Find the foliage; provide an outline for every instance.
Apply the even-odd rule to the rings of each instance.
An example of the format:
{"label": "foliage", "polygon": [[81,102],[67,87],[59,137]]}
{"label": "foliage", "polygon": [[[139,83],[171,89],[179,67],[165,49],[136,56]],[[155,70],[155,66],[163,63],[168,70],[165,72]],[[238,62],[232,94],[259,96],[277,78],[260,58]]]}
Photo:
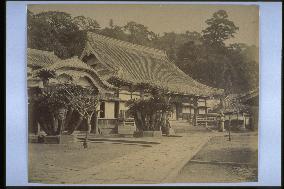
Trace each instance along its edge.
{"label": "foliage", "polygon": [[[36,96],[31,96],[30,102],[34,107],[36,111],[36,116],[35,116],[43,129],[48,135],[54,135],[60,132],[53,128],[55,127],[54,120],[58,120],[58,113],[60,113],[60,109],[64,109],[67,113],[67,110],[73,109],[84,119],[90,121],[93,114],[96,113],[96,108],[98,104],[98,91],[93,88],[85,88],[78,85],[71,83],[68,84],[63,84],[49,85],[45,87],[43,92]],[[70,132],[75,130],[73,123],[73,127],[68,128]]]}
{"label": "foliage", "polygon": [[123,28],[126,33],[127,34],[128,34],[128,41],[132,43],[143,45],[148,44],[152,41],[156,39],[157,39],[158,35],[151,31],[149,31],[147,27],[141,24],[137,23],[133,21],[130,22],[128,22]]}
{"label": "foliage", "polygon": [[100,29],[100,26],[97,21],[91,18],[87,17],[87,18],[83,16],[76,16],[78,17],[74,17],[72,21],[75,25],[76,24],[79,29],[79,30],[88,31],[96,32],[97,31]]}
{"label": "foliage", "polygon": [[106,27],[100,30],[99,33],[102,35],[106,35],[104,36],[110,37],[121,40],[126,41],[128,40],[128,35],[124,32],[123,27],[115,25],[114,24],[113,22],[110,22],[110,27]]}
{"label": "foliage", "polygon": [[55,78],[56,74],[55,71],[52,70],[42,69],[38,71],[37,71],[35,75],[41,79],[43,81],[47,81],[52,78]]}
{"label": "foliage", "polygon": [[152,97],[148,99],[137,99],[139,100],[132,99],[128,101],[127,102],[126,104],[129,108],[129,113],[130,111],[133,116],[137,110],[145,113],[146,114],[152,114],[159,111],[171,111],[170,106],[163,97],[159,96],[160,97]]}
{"label": "foliage", "polygon": [[48,11],[49,12],[44,12],[37,14],[33,14],[29,11],[28,18],[28,47],[36,49],[50,51],[54,51],[56,55],[62,58],[68,58],[80,54],[83,48],[85,35],[80,29],[77,24],[74,23],[71,15],[64,12]]}
{"label": "foliage", "polygon": [[202,35],[197,32],[191,32],[187,31],[184,33],[180,33],[180,34],[173,32],[165,33],[163,34],[165,35],[161,36],[152,42],[153,43],[153,47],[166,51],[167,54],[170,60],[175,61],[177,60],[177,54],[179,50],[180,46],[181,46],[188,42],[198,43],[201,39]]}
{"label": "foliage", "polygon": [[177,52],[177,58],[176,62],[178,67],[179,67],[186,73],[195,79],[205,84],[213,87],[224,88],[226,93],[238,93],[250,90],[254,88],[258,85],[258,60],[257,47],[249,46],[242,44],[231,44],[226,47],[224,41],[234,36],[234,34],[238,29],[233,22],[228,19],[228,14],[224,11],[221,10],[213,14],[213,18],[207,20],[208,27],[201,33],[203,34],[201,43],[188,42],[180,46]]}
{"label": "foliage", "polygon": [[[177,33],[171,32],[160,35],[156,34],[144,25],[132,21],[123,26],[116,25],[112,19],[109,22],[109,26],[101,29],[95,19],[89,18],[82,16],[72,17],[68,13],[51,11],[37,14],[28,11],[28,47],[43,50],[54,51],[56,55],[62,58],[69,58],[75,55],[79,56],[82,51],[85,44],[86,36],[86,31],[94,31],[100,34],[117,39],[159,49],[164,50],[172,61],[187,74],[200,82],[213,87],[224,88],[227,93],[240,92],[244,92],[252,89],[258,86],[258,47],[241,44],[226,44],[226,40],[233,38],[239,28],[229,18],[228,14],[223,10],[219,10],[212,15],[212,17],[206,20],[207,27],[200,33],[193,31],[187,31],[183,33]],[[122,81],[113,81],[117,84],[122,84]],[[126,82],[123,83],[131,85]]]}
{"label": "foliage", "polygon": [[169,103],[161,96],[156,96],[148,99],[128,100],[126,104],[129,108],[127,111],[135,118],[136,124],[138,129],[143,131],[152,130],[160,130],[161,127],[165,127],[166,121],[166,117],[169,111],[171,111],[171,107]]}
{"label": "foliage", "polygon": [[33,106],[36,111],[35,112],[35,116],[37,120],[40,124],[42,129],[44,130],[47,135],[55,135],[59,133],[60,132],[56,127],[55,129],[55,124],[54,120],[58,120],[58,114],[60,109],[67,109],[69,105],[69,102],[62,90],[50,86],[46,86],[45,90],[37,95],[34,95],[30,97],[30,102],[31,106]]}
{"label": "foliage", "polygon": [[95,88],[87,87],[83,87],[79,85],[77,85],[70,83],[72,84],[62,84],[60,87],[63,92],[68,100],[70,106],[76,110],[77,110],[80,115],[85,118],[90,118],[96,109],[96,108],[98,104],[98,92]]}
{"label": "foliage", "polygon": [[234,37],[234,33],[239,29],[234,23],[228,19],[228,15],[226,11],[222,10],[219,10],[213,14],[213,17],[205,21],[208,26],[205,30],[202,31],[203,37],[203,38],[208,44],[216,46],[224,46],[224,41],[230,38]]}
{"label": "foliage", "polygon": [[128,82],[116,77],[110,77],[107,81],[111,84],[117,87],[126,86],[132,87],[134,85],[130,82]]}

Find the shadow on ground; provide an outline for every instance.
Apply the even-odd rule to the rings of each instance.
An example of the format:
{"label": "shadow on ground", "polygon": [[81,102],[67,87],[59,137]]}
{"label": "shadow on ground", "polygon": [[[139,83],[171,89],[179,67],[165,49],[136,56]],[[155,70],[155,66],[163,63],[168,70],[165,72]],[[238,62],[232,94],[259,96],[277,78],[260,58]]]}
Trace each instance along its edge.
{"label": "shadow on ground", "polygon": [[[153,147],[150,145],[160,144],[159,142],[155,142],[139,141],[123,140],[119,139],[121,140],[117,140],[102,138],[104,139],[100,138],[91,138],[87,140],[92,143],[102,143],[109,142],[113,144],[117,144],[132,145],[136,145],[144,147]],[[79,142],[82,142],[86,139],[84,138],[78,138]]]}

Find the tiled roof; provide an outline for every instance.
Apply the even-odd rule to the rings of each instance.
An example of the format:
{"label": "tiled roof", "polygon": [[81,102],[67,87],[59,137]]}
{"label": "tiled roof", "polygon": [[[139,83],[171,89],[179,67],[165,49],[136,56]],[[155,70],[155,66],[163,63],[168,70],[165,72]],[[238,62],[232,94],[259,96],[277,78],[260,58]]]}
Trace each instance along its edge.
{"label": "tiled roof", "polygon": [[94,54],[99,61],[110,71],[112,71],[112,76],[128,82],[136,84],[139,83],[146,83],[169,90],[170,92],[201,96],[205,96],[218,95],[223,93],[223,89],[212,88],[196,81],[182,71],[172,62],[171,62],[163,51],[134,44],[118,40],[89,32],[87,35],[87,43],[81,57],[82,58],[86,55]]}
{"label": "tiled roof", "polygon": [[218,106],[215,107],[214,111],[217,112],[221,111],[221,110],[225,113],[231,113],[244,112],[248,111],[248,106],[241,103],[240,100],[240,96],[243,94],[230,94],[226,96],[223,101],[223,105],[221,102]]}
{"label": "tiled roof", "polygon": [[53,52],[46,51],[35,49],[28,48],[27,51],[27,65],[30,67],[34,67],[41,68],[52,64],[60,60]]}
{"label": "tiled roof", "polygon": [[[92,78],[91,79],[95,82],[96,82],[101,86],[109,88],[115,89],[115,87],[99,77],[96,71],[91,67],[83,62],[77,57],[72,57],[72,58],[61,60],[47,67],[46,68],[46,69],[53,70],[60,70],[60,69],[64,70],[64,73],[71,76],[73,78],[78,79],[84,75],[84,73],[88,73]],[[80,73],[79,75],[77,71],[81,72]]]}
{"label": "tiled roof", "polygon": [[256,88],[244,94],[240,97],[240,99],[242,103],[246,103],[254,99],[256,99],[256,101],[259,97],[259,88]]}

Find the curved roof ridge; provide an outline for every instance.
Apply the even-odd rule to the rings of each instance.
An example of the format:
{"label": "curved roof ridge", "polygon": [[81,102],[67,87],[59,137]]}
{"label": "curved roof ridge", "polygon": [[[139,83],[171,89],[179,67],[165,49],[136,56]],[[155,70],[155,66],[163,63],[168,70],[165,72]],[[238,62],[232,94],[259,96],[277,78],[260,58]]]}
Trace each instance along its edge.
{"label": "curved roof ridge", "polygon": [[158,49],[150,47],[148,47],[141,45],[136,44],[129,42],[124,41],[109,37],[105,36],[92,32],[88,32],[86,36],[95,37],[98,39],[102,39],[112,44],[122,46],[126,48],[133,49],[137,50],[142,51],[160,56],[167,56],[165,52],[165,51]]}
{"label": "curved roof ridge", "polygon": [[111,84],[109,83],[99,76],[99,75],[95,69],[94,69],[90,66],[81,61],[78,57],[79,56],[73,56],[73,57],[66,59],[58,61],[54,64],[47,67],[47,69],[52,69],[50,70],[66,67],[80,68],[86,70],[87,70],[95,74],[102,83],[106,86],[112,88],[116,88]]}

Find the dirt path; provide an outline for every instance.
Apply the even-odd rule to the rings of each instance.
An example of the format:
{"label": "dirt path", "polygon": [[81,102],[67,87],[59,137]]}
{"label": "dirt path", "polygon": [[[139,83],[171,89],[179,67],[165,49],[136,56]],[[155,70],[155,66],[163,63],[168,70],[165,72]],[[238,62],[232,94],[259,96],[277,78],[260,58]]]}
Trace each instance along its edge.
{"label": "dirt path", "polygon": [[[177,173],[185,164],[210,138],[209,134],[200,133],[202,134],[193,134],[181,137],[142,138],[138,139],[128,139],[133,142],[128,142],[121,144],[121,140],[111,141],[94,141],[99,143],[93,143],[94,147],[90,148],[88,152],[72,147],[68,153],[68,148],[64,147],[60,151],[53,146],[48,149],[40,149],[43,147],[34,147],[31,159],[32,163],[31,174],[31,181],[47,183],[66,183],[99,184],[119,184],[164,183],[169,181],[171,177],[175,177]],[[139,146],[132,145],[134,140],[140,140]],[[141,145],[148,145],[148,147],[144,147]],[[69,159],[64,161],[65,157]]]}
{"label": "dirt path", "polygon": [[257,133],[242,133],[237,134],[233,134],[232,141],[228,141],[228,137],[220,136],[212,138],[204,148],[193,157],[192,161],[189,161],[186,165],[180,172],[180,173],[174,180],[174,182],[186,183],[193,182],[256,182],[257,178],[258,148]]}

